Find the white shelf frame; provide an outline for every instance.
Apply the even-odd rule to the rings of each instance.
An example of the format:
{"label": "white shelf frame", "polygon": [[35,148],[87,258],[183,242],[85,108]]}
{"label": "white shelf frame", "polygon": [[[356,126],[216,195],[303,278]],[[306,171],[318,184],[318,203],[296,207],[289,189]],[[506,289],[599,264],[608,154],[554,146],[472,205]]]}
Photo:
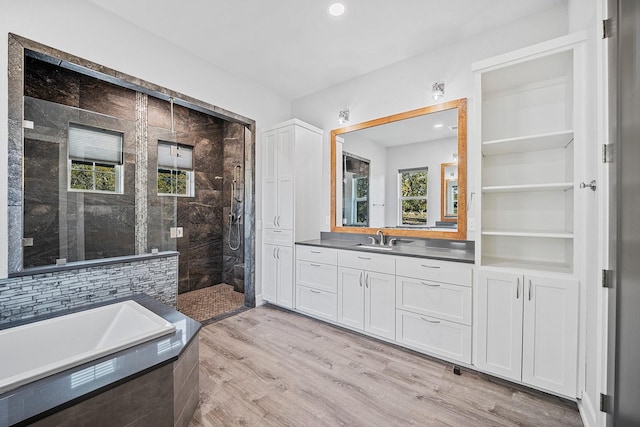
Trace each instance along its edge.
{"label": "white shelf frame", "polygon": [[565,148],[572,143],[574,136],[573,130],[567,130],[563,131],[533,135],[495,140],[482,142],[482,155],[489,156],[510,154],[557,149],[561,149]]}
{"label": "white shelf frame", "polygon": [[490,229],[482,229],[482,235],[493,236],[523,237],[549,238],[566,239],[573,239],[575,235],[571,232],[558,230],[512,230]]}
{"label": "white shelf frame", "polygon": [[553,191],[565,191],[573,189],[575,186],[573,182],[564,182],[562,183],[536,184],[512,185],[492,186],[482,187],[482,192],[486,194],[489,193],[498,193],[521,192]]}

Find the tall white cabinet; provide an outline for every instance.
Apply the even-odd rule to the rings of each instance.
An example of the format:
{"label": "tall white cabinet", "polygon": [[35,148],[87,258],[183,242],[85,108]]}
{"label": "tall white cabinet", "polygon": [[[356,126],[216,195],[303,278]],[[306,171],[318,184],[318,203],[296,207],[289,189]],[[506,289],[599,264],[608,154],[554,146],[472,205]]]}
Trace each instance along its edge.
{"label": "tall white cabinet", "polygon": [[574,34],[473,64],[477,91],[478,130],[481,165],[478,176],[480,187],[476,220],[480,227],[476,245],[476,264],[479,270],[479,280],[475,297],[477,333],[474,338],[476,345],[476,364],[480,369],[561,395],[576,397],[577,389],[581,239],[579,215],[582,197],[577,180],[583,148],[584,34]]}
{"label": "tall white cabinet", "polygon": [[299,240],[308,240],[318,238],[322,223],[321,214],[322,174],[322,130],[296,119],[293,119],[266,129],[262,135],[263,169],[262,225],[263,229],[262,270],[262,293],[264,301],[290,308],[294,308],[294,241]]}

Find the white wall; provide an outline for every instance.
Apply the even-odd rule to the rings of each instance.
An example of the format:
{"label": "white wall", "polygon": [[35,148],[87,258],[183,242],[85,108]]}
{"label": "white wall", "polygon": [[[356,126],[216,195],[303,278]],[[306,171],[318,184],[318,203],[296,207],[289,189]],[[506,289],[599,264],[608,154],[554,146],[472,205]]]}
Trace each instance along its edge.
{"label": "white wall", "polygon": [[[330,150],[329,130],[339,127],[337,121],[338,110],[349,108],[352,124],[434,104],[430,91],[433,81],[444,80],[446,84],[445,101],[468,97],[468,120],[470,125],[474,122],[474,84],[471,66],[473,62],[563,35],[568,32],[568,13],[566,7],[555,7],[536,15],[509,24],[403,61],[324,90],[296,100],[292,104],[292,115],[325,130],[324,159],[330,159]],[[329,217],[330,203],[329,162],[325,161],[324,178],[323,208],[325,217]],[[467,194],[478,191],[472,180],[476,173],[473,167],[479,160],[469,156],[468,161],[469,168],[468,173],[469,180]],[[473,127],[469,125],[468,140],[471,145],[477,140]],[[474,204],[470,205],[469,215],[473,216]],[[473,233],[469,233],[468,238],[473,240]],[[327,223],[324,230],[330,230]]]}
{"label": "white wall", "polygon": [[[7,159],[7,56],[7,34],[10,32],[125,73],[185,94],[255,120],[258,129],[290,118],[290,101],[257,84],[226,72],[106,11],[89,2],[80,0],[0,0],[0,71],[0,111],[0,163],[6,171]],[[4,173],[0,175],[0,229],[7,230],[7,177]],[[0,277],[7,277],[7,242],[6,231],[0,232]]]}

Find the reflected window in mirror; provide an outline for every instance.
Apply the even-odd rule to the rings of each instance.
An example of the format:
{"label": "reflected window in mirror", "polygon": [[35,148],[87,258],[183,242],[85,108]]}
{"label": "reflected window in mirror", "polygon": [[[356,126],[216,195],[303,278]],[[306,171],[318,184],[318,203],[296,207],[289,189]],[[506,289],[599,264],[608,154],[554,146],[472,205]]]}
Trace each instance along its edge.
{"label": "reflected window in mirror", "polygon": [[457,162],[453,162],[449,163],[441,163],[441,217],[439,221],[453,223],[457,222],[458,214],[458,167]]}
{"label": "reflected window in mirror", "polygon": [[427,225],[428,191],[428,168],[417,168],[413,169],[401,170],[398,173],[400,203],[399,226],[419,227],[423,227]]}
{"label": "reflected window in mirror", "polygon": [[370,160],[348,153],[344,152],[343,156],[343,226],[365,227],[369,227],[369,182]]}

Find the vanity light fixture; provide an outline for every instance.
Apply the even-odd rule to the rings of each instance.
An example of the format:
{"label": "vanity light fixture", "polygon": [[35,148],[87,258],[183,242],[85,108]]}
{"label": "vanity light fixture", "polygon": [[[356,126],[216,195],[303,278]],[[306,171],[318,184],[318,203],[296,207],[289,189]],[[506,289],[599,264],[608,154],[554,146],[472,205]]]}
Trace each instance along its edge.
{"label": "vanity light fixture", "polygon": [[329,8],[329,13],[333,16],[340,16],[344,14],[345,10],[345,6],[341,3],[333,3]]}
{"label": "vanity light fixture", "polygon": [[350,110],[347,109],[339,111],[338,119],[338,123],[341,124],[348,124],[349,122],[349,111]]}
{"label": "vanity light fixture", "polygon": [[432,88],[432,95],[434,100],[437,100],[443,97],[444,97],[445,85],[446,84],[442,81],[438,82],[433,83]]}
{"label": "vanity light fixture", "polygon": [[459,162],[458,161],[458,155],[457,153],[453,153],[452,156],[454,164],[455,163]]}

